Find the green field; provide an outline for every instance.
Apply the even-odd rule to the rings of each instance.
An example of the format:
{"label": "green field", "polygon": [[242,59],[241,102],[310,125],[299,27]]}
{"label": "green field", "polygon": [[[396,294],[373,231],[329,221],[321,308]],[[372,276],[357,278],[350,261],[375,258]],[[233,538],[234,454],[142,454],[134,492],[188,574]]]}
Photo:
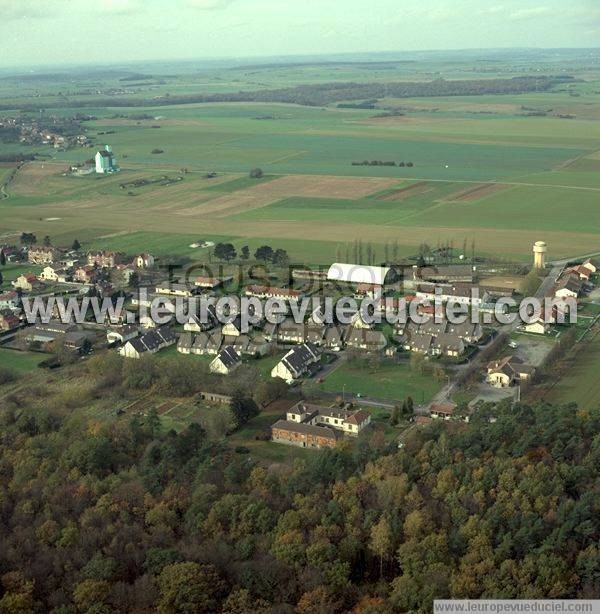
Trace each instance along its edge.
{"label": "green field", "polygon": [[596,336],[577,356],[576,363],[572,366],[567,374],[560,379],[545,398],[548,402],[557,403],[570,403],[575,402],[583,410],[599,407],[600,401],[600,381],[598,377],[600,366],[600,334]]}
{"label": "green field", "polygon": [[409,396],[418,404],[428,402],[441,387],[429,374],[422,374],[412,371],[408,364],[384,364],[371,367],[360,364],[344,363],[327,377],[323,383],[317,385],[315,389],[327,392],[337,392],[341,394],[343,390],[348,393],[401,402]]}
{"label": "green field", "polygon": [[15,371],[19,373],[25,373],[34,370],[38,367],[39,363],[46,359],[47,355],[38,353],[24,352],[0,348],[0,368],[7,368]]}

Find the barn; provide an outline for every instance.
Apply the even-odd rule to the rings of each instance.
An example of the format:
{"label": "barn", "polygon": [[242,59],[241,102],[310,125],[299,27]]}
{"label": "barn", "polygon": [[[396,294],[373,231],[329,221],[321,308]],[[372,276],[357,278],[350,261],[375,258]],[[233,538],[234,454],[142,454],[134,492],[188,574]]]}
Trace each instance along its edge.
{"label": "barn", "polygon": [[342,263],[334,263],[329,268],[327,278],[330,281],[334,281],[353,284],[365,284],[377,286],[383,286],[393,283],[396,279],[396,274],[394,270],[388,267],[384,267]]}

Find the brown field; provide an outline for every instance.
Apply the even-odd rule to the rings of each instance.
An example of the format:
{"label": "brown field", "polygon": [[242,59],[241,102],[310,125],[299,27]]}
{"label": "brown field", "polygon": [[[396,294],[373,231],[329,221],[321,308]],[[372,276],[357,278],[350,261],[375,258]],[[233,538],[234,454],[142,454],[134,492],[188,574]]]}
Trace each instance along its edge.
{"label": "brown field", "polygon": [[523,282],[525,278],[524,276],[514,275],[507,275],[505,276],[497,276],[487,277],[479,283],[482,288],[493,287],[509,289],[513,289],[517,291],[520,291]]}
{"label": "brown field", "polygon": [[[238,172],[209,181],[203,179],[200,173],[190,172],[182,182],[167,186],[148,186],[134,190],[136,196],[127,196],[127,190],[119,189],[119,183],[139,176],[153,178],[168,170],[135,168],[107,178],[76,178],[60,176],[65,165],[52,163],[26,165],[19,177],[21,190],[11,189],[13,196],[20,196],[25,191],[36,196],[51,194],[53,198],[41,201],[34,206],[10,206],[11,200],[3,200],[1,226],[18,234],[24,230],[53,236],[60,235],[62,240],[69,242],[81,233],[90,239],[137,231],[188,235],[192,233],[271,241],[282,246],[288,238],[293,244],[303,239],[324,244],[315,247],[314,263],[329,258],[325,246],[346,243],[359,233],[362,239],[378,245],[396,241],[401,234],[403,249],[409,249],[441,239],[459,243],[475,240],[479,250],[488,254],[523,255],[529,258],[532,243],[541,236],[535,229],[452,227],[429,227],[425,223],[407,228],[372,223],[356,224],[349,215],[329,224],[309,219],[299,219],[293,223],[288,220],[248,220],[241,224],[228,219],[232,214],[264,206],[290,196],[325,197],[356,199],[401,185],[398,178],[363,178],[320,176],[285,176],[227,193],[205,189],[219,181],[240,177]],[[573,254],[575,245],[578,253],[598,252],[598,234],[592,229],[588,232],[565,232],[557,229],[545,231],[543,237],[552,247],[552,255],[557,258]],[[432,189],[433,183],[421,180],[394,191],[395,198],[404,198]],[[48,218],[59,218],[51,223]],[[476,189],[485,187],[478,183]]]}
{"label": "brown field", "polygon": [[43,163],[26,163],[16,175],[11,185],[11,190],[25,196],[33,196],[42,195],[44,192],[42,185],[48,178],[61,173],[69,166],[65,163],[45,162]]}
{"label": "brown field", "polygon": [[415,183],[400,189],[383,197],[382,200],[393,201],[401,201],[413,196],[430,191],[432,188],[428,182],[423,181],[421,182]]}
{"label": "brown field", "polygon": [[484,184],[479,184],[459,191],[448,196],[443,200],[446,202],[471,202],[485,197],[505,189],[510,186],[498,183],[486,183]]}
{"label": "brown field", "polygon": [[287,197],[323,197],[345,199],[358,199],[373,193],[390,187],[398,183],[397,179],[377,178],[360,178],[329,176],[296,175],[298,176],[285,176],[248,188],[240,190],[211,199],[196,207],[186,209],[176,212],[181,215],[188,216],[211,214],[215,217],[224,217],[253,209],[267,206]]}
{"label": "brown field", "polygon": [[350,177],[319,175],[291,175],[282,177],[260,185],[250,189],[256,190],[260,189],[263,194],[280,198],[289,196],[306,197],[319,197],[349,199],[358,199],[363,198],[375,192],[392,187],[398,183],[398,179],[390,178],[362,177]]}

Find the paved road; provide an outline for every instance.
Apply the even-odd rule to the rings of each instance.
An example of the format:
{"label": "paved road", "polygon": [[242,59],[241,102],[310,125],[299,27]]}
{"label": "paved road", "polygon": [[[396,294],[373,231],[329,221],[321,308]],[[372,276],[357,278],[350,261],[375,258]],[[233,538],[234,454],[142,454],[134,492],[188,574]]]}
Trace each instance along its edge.
{"label": "paved road", "polygon": [[600,256],[600,252],[594,252],[596,253],[591,253],[578,256],[574,256],[566,259],[552,261],[550,264],[555,265],[565,265],[573,261],[580,260],[584,260],[588,258],[594,258]]}
{"label": "paved road", "polygon": [[536,292],[535,297],[539,299],[542,299],[551,294],[551,290],[564,268],[564,264],[560,263],[554,263],[553,267],[548,274]]}
{"label": "paved road", "polygon": [[346,402],[350,402],[386,409],[393,409],[395,405],[394,402],[388,399],[383,399],[366,396],[358,396],[354,394],[340,391],[338,392],[329,392],[319,391],[319,395],[328,398],[334,399],[343,395],[344,401]]}

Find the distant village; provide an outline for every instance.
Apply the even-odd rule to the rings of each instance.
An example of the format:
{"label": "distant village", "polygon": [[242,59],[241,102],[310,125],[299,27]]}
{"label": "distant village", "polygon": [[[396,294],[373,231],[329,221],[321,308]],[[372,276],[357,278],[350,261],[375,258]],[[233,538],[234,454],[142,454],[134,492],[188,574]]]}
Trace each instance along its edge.
{"label": "distant village", "polygon": [[[536,242],[532,270],[538,275],[540,296],[555,297],[559,302],[551,322],[537,321],[518,327],[530,344],[525,354],[511,336],[517,327],[482,323],[456,325],[445,319],[436,322],[434,308],[419,304],[426,298],[433,303],[437,292],[443,302],[453,301],[471,310],[475,299],[481,314],[489,313],[501,298],[516,297],[521,290],[512,276],[498,277],[496,269],[472,263],[430,263],[423,261],[399,265],[363,266],[335,262],[326,270],[294,268],[287,283],[265,279],[239,286],[231,274],[165,280],[160,260],[148,252],[129,254],[106,250],[84,250],[77,240],[69,249],[52,246],[48,236],[40,246],[32,233],[23,233],[20,245],[0,245],[1,261],[33,269],[19,274],[11,283],[12,289],[0,292],[0,346],[18,351],[24,349],[56,355],[57,349],[84,357],[92,352],[114,352],[131,361],[172,349],[185,361],[193,355],[208,357],[210,372],[224,378],[233,377],[242,363],[257,363],[280,352],[281,359],[270,369],[270,376],[298,389],[308,381],[322,378],[341,361],[356,355],[391,361],[425,361],[439,366],[446,384],[428,405],[417,408],[412,417],[418,425],[435,420],[469,420],[476,405],[461,408],[451,399],[457,385],[469,378],[477,377],[483,398],[515,394],[532,383],[544,359],[536,350],[536,339],[563,334],[558,325],[562,299],[585,297],[598,281],[598,264],[590,258],[552,267],[546,263],[546,243]],[[181,297],[184,301],[198,296],[247,296],[263,301],[277,297],[289,306],[307,296],[340,296],[343,291],[359,300],[371,297],[379,310],[394,309],[401,299],[417,303],[424,322],[382,326],[366,323],[357,311],[350,324],[325,323],[322,307],[309,314],[306,321],[298,323],[288,315],[279,325],[260,320],[244,331],[239,317],[223,325],[213,310],[206,322],[192,315],[183,326],[172,321],[158,326],[152,319],[136,320],[137,309],[159,297]],[[369,410],[355,408],[343,400],[324,407],[301,399],[271,426],[271,438],[274,442],[309,448],[333,447],[340,438],[355,437],[372,424]],[[125,296],[128,309],[118,320],[102,325],[89,320],[82,324],[64,324],[55,312],[50,322],[30,325],[23,320],[22,297],[79,296],[105,297]],[[118,168],[109,147],[96,155],[96,172],[113,172]],[[474,287],[480,292],[477,299],[471,298]]]}
{"label": "distant village", "polygon": [[64,150],[76,147],[92,147],[92,141],[85,133],[82,123],[96,118],[90,115],[78,114],[70,118],[64,118],[56,116],[49,116],[41,112],[34,117],[27,115],[23,115],[0,117],[0,140],[7,142],[14,142],[26,145],[50,145],[59,150]]}

